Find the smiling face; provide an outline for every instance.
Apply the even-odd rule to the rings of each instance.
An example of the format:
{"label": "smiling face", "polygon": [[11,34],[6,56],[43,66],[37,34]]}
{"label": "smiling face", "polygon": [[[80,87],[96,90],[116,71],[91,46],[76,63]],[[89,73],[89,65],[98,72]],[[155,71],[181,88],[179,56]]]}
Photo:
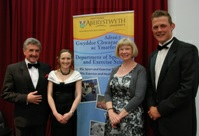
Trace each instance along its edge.
{"label": "smiling face", "polygon": [[133,55],[133,52],[131,46],[127,44],[123,44],[125,45],[121,45],[119,48],[119,57],[123,60],[131,60]]}
{"label": "smiling face", "polygon": [[70,67],[72,63],[72,55],[68,52],[63,52],[62,54],[61,52],[59,59],[58,60],[60,67],[61,68],[66,69],[70,68]]}
{"label": "smiling face", "polygon": [[163,44],[172,37],[172,32],[175,27],[175,25],[176,24],[172,23],[170,25],[169,20],[167,16],[162,16],[154,18],[153,17],[152,24],[152,31],[154,36],[159,43]]}
{"label": "smiling face", "polygon": [[126,60],[131,59],[137,56],[138,54],[138,50],[134,42],[129,38],[123,38],[119,40],[116,46],[115,53],[116,57],[118,57],[122,59],[122,60]]}
{"label": "smiling face", "polygon": [[40,53],[40,49],[38,45],[30,44],[29,43],[26,47],[25,49],[24,47],[24,51],[23,49],[25,57],[29,62],[34,63],[38,61]]}

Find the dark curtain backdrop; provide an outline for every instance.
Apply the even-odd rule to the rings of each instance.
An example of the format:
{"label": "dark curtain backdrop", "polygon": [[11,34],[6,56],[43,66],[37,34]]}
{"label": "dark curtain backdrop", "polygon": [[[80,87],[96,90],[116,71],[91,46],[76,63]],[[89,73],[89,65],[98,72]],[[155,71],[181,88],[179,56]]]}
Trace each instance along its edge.
{"label": "dark curtain backdrop", "polygon": [[[43,47],[42,52],[39,60],[50,64],[53,70],[57,64],[56,63],[56,56],[59,50],[63,48],[67,48],[73,51],[73,15],[78,15],[87,14],[108,12],[125,11],[134,10],[135,16],[135,42],[138,46],[139,54],[135,60],[146,67],[149,55],[156,47],[157,43],[154,39],[152,35],[151,28],[151,14],[154,10],[158,9],[162,9],[167,10],[168,6],[167,0],[0,0],[0,49],[1,47],[0,54],[1,59],[0,62],[0,88],[2,88],[3,81],[6,68],[8,64],[13,63],[24,60],[24,57],[22,48],[24,40],[29,37],[34,37],[38,39],[41,43]],[[9,127],[14,128],[13,120],[13,105],[9,103],[4,101],[0,97],[0,109],[3,113],[5,120],[6,125]],[[148,134],[150,136],[151,134],[149,131]]]}

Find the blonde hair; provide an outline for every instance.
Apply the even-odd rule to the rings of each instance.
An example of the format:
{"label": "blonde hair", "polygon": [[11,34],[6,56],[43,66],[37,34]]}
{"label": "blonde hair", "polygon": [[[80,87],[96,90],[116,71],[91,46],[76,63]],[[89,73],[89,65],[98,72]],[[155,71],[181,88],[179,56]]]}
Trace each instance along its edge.
{"label": "blonde hair", "polygon": [[129,38],[123,38],[119,40],[116,46],[115,55],[115,56],[120,57],[119,54],[119,48],[123,45],[129,45],[131,48],[133,52],[132,57],[133,58],[137,56],[138,54],[138,50],[136,44]]}

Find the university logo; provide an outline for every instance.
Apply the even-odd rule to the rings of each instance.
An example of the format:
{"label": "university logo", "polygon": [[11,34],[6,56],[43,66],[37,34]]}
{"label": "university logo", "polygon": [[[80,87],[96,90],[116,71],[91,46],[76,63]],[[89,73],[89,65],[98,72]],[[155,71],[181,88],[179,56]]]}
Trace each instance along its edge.
{"label": "university logo", "polygon": [[85,20],[81,20],[79,21],[80,25],[80,28],[84,28],[85,26],[86,21]]}

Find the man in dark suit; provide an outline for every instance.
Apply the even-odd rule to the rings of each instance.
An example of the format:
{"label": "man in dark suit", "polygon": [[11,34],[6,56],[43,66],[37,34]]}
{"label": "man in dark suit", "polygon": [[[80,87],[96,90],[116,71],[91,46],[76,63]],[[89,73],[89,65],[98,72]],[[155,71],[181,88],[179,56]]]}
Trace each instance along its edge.
{"label": "man in dark suit", "polygon": [[156,39],[159,43],[160,47],[151,54],[148,67],[148,87],[146,97],[148,112],[154,131],[154,136],[196,136],[196,114],[195,99],[197,92],[199,81],[199,67],[198,50],[194,45],[180,41],[173,36],[172,32],[175,27],[175,25],[172,21],[171,17],[168,12],[160,10],[156,10],[152,15],[152,28],[153,34]]}
{"label": "man in dark suit", "polygon": [[25,56],[25,60],[14,64],[8,65],[6,72],[2,90],[2,99],[6,100],[15,104],[14,113],[14,119],[16,134],[16,136],[45,136],[47,122],[49,110],[49,107],[47,101],[47,76],[50,71],[50,66],[44,63],[38,62],[39,56],[42,48],[40,43],[37,39],[33,38],[28,38],[24,43],[23,47],[23,51]]}

